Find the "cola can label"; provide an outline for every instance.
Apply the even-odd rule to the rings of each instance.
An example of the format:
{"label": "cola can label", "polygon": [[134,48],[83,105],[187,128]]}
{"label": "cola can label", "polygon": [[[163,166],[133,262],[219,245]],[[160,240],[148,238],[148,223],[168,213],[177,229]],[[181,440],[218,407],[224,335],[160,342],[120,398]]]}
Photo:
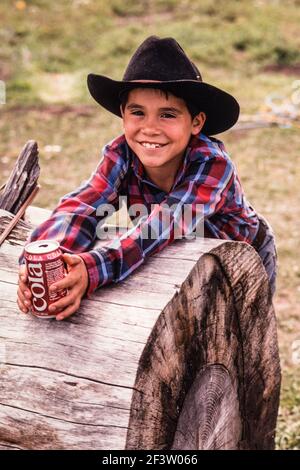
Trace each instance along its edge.
{"label": "cola can label", "polygon": [[54,318],[56,315],[49,311],[49,306],[67,294],[67,289],[63,289],[56,292],[50,292],[49,288],[54,283],[61,280],[65,277],[66,273],[65,265],[62,256],[62,252],[58,242],[51,240],[41,240],[30,243],[25,246],[25,259],[28,276],[28,285],[31,291],[32,297],[31,301],[32,303],[31,313],[40,318]]}

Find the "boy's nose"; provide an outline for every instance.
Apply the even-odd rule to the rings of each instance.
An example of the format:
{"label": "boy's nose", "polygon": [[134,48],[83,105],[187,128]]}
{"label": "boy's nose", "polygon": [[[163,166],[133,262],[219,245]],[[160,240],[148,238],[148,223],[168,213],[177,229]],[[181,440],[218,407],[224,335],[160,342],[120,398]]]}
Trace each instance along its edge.
{"label": "boy's nose", "polygon": [[156,136],[160,134],[160,131],[154,128],[150,127],[144,127],[142,130],[142,134],[146,136]]}
{"label": "boy's nose", "polygon": [[144,124],[141,130],[146,135],[156,135],[160,134],[160,131],[156,121],[154,120],[150,120],[148,119]]}

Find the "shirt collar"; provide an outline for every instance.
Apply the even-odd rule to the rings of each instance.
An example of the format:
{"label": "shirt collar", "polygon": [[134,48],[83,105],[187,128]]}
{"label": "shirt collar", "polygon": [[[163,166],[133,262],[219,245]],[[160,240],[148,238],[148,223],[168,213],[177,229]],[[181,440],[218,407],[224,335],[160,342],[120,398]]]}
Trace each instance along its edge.
{"label": "shirt collar", "polygon": [[184,157],[181,163],[175,176],[174,183],[172,187],[172,189],[176,187],[176,186],[181,180],[185,174],[190,161],[189,156],[190,158],[190,154],[191,148],[192,147],[188,146],[185,151]]}
{"label": "shirt collar", "polygon": [[145,178],[146,180],[147,176],[144,167],[139,159],[133,151],[131,151],[132,160],[131,162],[131,166],[136,176],[141,180]]}
{"label": "shirt collar", "polygon": [[[156,186],[148,177],[143,165],[139,159],[133,151],[131,151],[132,160],[131,162],[131,166],[137,178],[150,184],[156,187]],[[189,156],[191,148],[188,146],[186,149],[183,160],[176,174],[173,186],[174,188],[176,185],[184,175],[189,162]]]}
{"label": "shirt collar", "polygon": [[[216,139],[207,136],[201,133],[200,132],[197,136],[192,136],[187,147],[185,151],[184,157],[174,179],[174,183],[171,190],[177,186],[180,182],[186,173],[188,167],[191,162],[196,159],[199,160],[199,151],[203,146],[206,148],[213,146],[213,142],[220,144],[221,142]],[[139,159],[133,151],[128,147],[131,155],[131,166],[135,174],[139,180],[146,182],[157,188],[157,187],[148,177],[143,165]]]}

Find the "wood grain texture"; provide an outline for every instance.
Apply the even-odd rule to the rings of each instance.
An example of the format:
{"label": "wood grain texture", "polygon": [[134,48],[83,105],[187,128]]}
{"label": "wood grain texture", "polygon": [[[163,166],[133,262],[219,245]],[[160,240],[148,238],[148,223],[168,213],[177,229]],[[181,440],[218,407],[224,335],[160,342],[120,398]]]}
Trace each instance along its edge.
{"label": "wood grain texture", "polygon": [[[279,400],[280,372],[275,318],[266,274],[256,253],[251,247],[243,243],[224,243],[207,253],[203,254],[183,283],[179,292],[164,309],[153,329],[140,361],[134,389],[143,393],[133,392],[133,404],[127,438],[127,448],[164,449],[179,445],[177,428],[182,412],[186,413],[185,398],[203,368],[219,364],[226,368],[238,397],[239,412],[229,413],[230,408],[222,410],[229,429],[239,430],[237,449],[270,449],[274,447],[274,439]],[[201,448],[222,448],[228,444],[210,436],[210,440],[200,441]],[[198,427],[199,434],[203,431],[200,425],[206,421],[201,417]],[[200,400],[198,414],[203,404]],[[195,423],[190,426],[195,432]]]}
{"label": "wood grain texture", "polygon": [[[67,321],[43,320],[19,313],[16,302],[18,259],[29,230],[35,225],[35,217],[26,215],[24,224],[20,223],[0,249],[0,378],[0,448],[47,449],[269,449],[274,447],[274,433],[278,408],[280,377],[275,318],[266,274],[256,251],[244,243],[205,239],[176,241],[162,252],[152,257],[131,276],[120,284],[104,287],[95,292],[90,299],[84,299],[78,312]],[[50,213],[30,208],[29,214],[38,214],[39,222]]]}
{"label": "wood grain texture", "polygon": [[189,450],[198,449],[221,450],[237,450],[242,431],[237,390],[237,382],[232,380],[228,370],[224,366],[217,364],[203,366],[197,374],[185,398],[178,420],[172,448],[178,450],[184,449]]}

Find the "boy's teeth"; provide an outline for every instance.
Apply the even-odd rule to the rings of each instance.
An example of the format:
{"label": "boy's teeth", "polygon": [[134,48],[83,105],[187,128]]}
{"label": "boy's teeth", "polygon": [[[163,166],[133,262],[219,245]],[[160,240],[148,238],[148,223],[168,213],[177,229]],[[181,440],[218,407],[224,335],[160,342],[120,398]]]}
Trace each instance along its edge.
{"label": "boy's teeth", "polygon": [[151,144],[146,142],[142,142],[142,145],[147,148],[157,148],[162,146],[163,145],[157,144]]}

